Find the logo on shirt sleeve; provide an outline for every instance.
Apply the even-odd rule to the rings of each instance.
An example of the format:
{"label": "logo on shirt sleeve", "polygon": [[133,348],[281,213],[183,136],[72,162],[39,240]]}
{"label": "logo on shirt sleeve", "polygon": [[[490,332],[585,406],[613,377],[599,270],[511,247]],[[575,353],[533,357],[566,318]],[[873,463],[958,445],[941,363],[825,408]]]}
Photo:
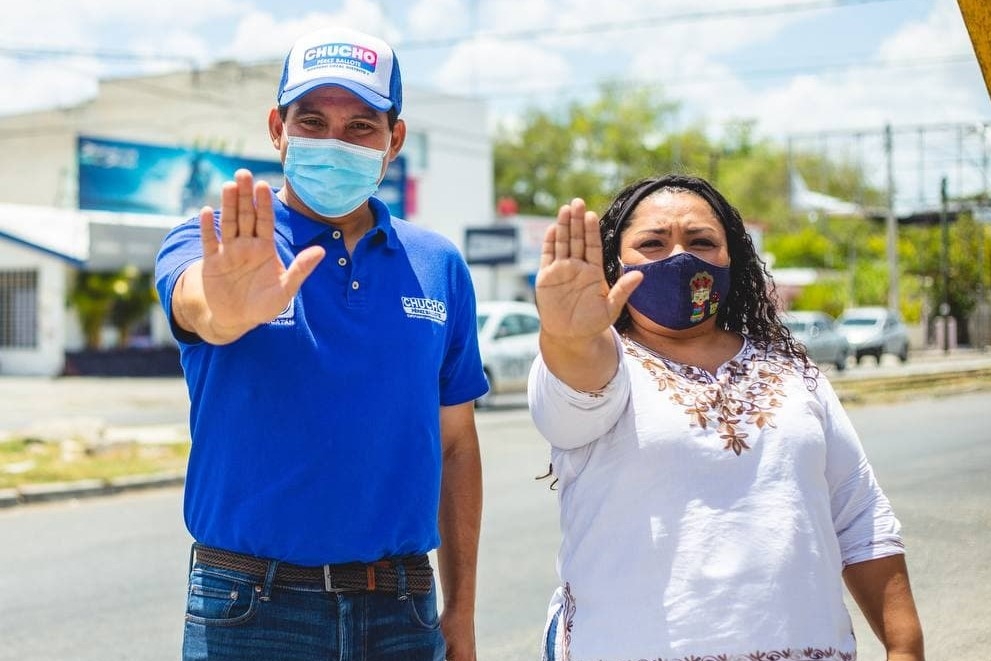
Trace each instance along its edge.
{"label": "logo on shirt sleeve", "polygon": [[446,324],[447,316],[446,306],[443,301],[428,298],[402,297],[402,305],[407,317],[426,319],[442,325]]}

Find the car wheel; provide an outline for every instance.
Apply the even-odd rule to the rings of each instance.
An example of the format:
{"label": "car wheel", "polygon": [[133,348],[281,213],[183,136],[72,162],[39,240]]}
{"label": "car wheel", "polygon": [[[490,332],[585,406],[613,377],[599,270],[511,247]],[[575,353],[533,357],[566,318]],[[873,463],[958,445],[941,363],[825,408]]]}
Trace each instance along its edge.
{"label": "car wheel", "polygon": [[843,352],[838,355],[835,364],[837,371],[841,372],[846,369],[846,364],[848,356],[847,352]]}
{"label": "car wheel", "polygon": [[898,354],[898,359],[903,363],[907,362],[909,349],[907,342],[902,347]]}

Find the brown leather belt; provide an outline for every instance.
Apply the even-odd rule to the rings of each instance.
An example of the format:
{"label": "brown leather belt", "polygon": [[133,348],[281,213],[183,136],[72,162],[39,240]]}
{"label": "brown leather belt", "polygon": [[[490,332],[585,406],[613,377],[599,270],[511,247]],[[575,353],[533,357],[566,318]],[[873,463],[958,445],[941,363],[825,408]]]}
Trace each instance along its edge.
{"label": "brown leather belt", "polygon": [[[368,564],[356,563],[316,566],[304,566],[278,562],[274,578],[276,584],[317,585],[329,592],[374,591],[399,593],[400,589],[400,568],[405,576],[405,591],[410,594],[429,594],[433,585],[433,572],[427,555],[417,555],[383,560]],[[196,562],[207,566],[245,573],[261,581],[265,580],[271,561],[263,558],[195,544],[194,549]]]}

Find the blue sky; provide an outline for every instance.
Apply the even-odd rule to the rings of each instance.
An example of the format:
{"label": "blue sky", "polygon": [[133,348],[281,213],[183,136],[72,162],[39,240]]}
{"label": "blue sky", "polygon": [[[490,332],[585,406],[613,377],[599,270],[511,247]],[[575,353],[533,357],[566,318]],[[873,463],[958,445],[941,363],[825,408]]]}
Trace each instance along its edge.
{"label": "blue sky", "polygon": [[0,83],[7,92],[0,97],[0,115],[76,103],[94,95],[98,78],[231,59],[251,62],[281,58],[295,36],[315,25],[338,22],[384,36],[396,46],[408,85],[486,98],[492,125],[510,120],[528,106],[559,107],[569,101],[591,98],[603,80],[649,85],[682,106],[679,123],[701,123],[714,134],[734,119],[752,121],[758,134],[776,137],[879,129],[886,124],[904,126],[991,122],[991,103],[955,0],[710,0],[688,4],[682,0],[625,0],[619,4],[592,0],[325,0],[321,2],[258,0],[74,0],[37,0],[7,5],[0,28]]}

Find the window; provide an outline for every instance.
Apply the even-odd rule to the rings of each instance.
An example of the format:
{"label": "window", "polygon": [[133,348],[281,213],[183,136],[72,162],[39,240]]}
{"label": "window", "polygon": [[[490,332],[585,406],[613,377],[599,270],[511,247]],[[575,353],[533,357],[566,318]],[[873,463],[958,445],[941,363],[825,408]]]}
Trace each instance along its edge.
{"label": "window", "polygon": [[503,319],[496,334],[497,338],[509,337],[535,333],[539,331],[539,318],[521,314],[510,314]]}
{"label": "window", "polygon": [[0,348],[33,348],[38,346],[38,314],[37,291],[38,273],[34,270],[11,270],[9,271],[0,271]]}

